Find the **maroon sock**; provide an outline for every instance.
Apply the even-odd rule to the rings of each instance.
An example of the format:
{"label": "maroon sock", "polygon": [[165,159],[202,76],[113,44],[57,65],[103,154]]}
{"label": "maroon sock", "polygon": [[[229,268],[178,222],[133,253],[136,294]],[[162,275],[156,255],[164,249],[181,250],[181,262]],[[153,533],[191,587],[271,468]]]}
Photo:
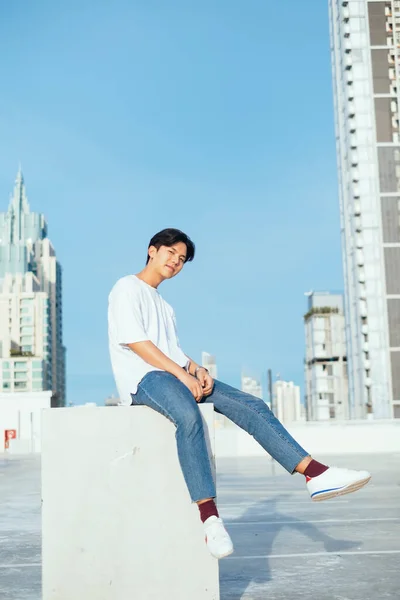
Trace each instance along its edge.
{"label": "maroon sock", "polygon": [[219,514],[215,503],[213,499],[211,499],[199,505],[198,505],[200,512],[200,517],[202,522],[204,523],[209,517],[214,516],[219,517]]}
{"label": "maroon sock", "polygon": [[307,477],[311,478],[316,477],[320,475],[326,471],[329,467],[320,463],[319,462],[315,460],[311,460],[311,461],[307,467],[303,474]]}

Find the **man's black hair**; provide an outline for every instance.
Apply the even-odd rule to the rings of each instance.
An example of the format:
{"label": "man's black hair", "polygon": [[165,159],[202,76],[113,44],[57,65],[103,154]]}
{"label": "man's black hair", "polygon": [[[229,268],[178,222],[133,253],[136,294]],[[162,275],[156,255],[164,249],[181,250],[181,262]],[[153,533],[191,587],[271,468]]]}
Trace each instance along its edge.
{"label": "man's black hair", "polygon": [[[185,262],[189,262],[193,260],[195,253],[195,246],[191,239],[183,232],[177,229],[172,228],[168,228],[159,232],[153,236],[149,243],[148,249],[152,246],[156,247],[158,251],[158,249],[162,246],[170,247],[176,244],[181,242],[185,244],[187,249],[187,253]],[[149,262],[150,258],[148,254],[146,264]]]}

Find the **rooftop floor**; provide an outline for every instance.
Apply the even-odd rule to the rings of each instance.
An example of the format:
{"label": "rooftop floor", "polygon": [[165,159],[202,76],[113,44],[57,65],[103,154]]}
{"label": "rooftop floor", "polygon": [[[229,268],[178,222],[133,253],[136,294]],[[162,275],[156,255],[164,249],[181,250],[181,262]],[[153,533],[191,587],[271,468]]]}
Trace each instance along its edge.
{"label": "rooftop floor", "polygon": [[[323,503],[312,503],[305,490],[303,476],[290,476],[268,458],[222,459],[218,461],[218,502],[221,514],[235,543],[235,554],[220,562],[221,600],[303,600],[308,597],[326,600],[381,600],[399,599],[400,521],[400,455],[325,457],[329,464],[370,469],[374,478],[367,487],[354,494]],[[36,457],[0,459],[0,599],[5,600],[40,600],[40,460]]]}

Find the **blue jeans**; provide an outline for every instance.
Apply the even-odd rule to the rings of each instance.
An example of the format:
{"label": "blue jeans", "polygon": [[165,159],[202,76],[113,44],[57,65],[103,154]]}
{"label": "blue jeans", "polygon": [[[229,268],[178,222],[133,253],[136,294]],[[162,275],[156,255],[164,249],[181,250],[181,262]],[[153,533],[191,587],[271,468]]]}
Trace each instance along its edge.
{"label": "blue jeans", "polygon": [[[164,371],[151,371],[141,380],[136,394],[132,395],[132,405],[145,405],[157,411],[175,423],[178,454],[181,467],[192,501],[216,497],[216,492],[204,434],[202,417],[197,403],[189,389],[173,375]],[[201,401],[214,403],[215,410],[227,417],[254,437],[265,450],[290,473],[294,472],[298,464],[309,454],[295,441],[262,400],[238,390],[228,385],[216,380],[212,394]]]}

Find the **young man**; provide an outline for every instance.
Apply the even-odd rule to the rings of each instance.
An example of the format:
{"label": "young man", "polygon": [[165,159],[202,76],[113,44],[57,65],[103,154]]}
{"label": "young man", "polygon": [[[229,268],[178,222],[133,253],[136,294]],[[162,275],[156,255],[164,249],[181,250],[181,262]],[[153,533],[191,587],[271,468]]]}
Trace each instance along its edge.
{"label": "young man", "polygon": [[371,479],[368,472],[328,467],[314,460],[290,435],[265,404],[259,399],[211,378],[207,370],[183,353],[178,341],[174,311],[156,290],[164,280],[173,278],[181,271],[185,263],[193,260],[195,252],[194,244],[187,235],[177,229],[165,229],[154,236],[149,243],[146,267],[139,273],[124,277],[117,282],[110,293],[108,315],[110,356],[121,404],[134,405],[145,405],[159,412],[175,424],[179,460],[192,501],[198,504],[204,527],[207,546],[214,557],[221,558],[233,553],[233,545],[220,517],[214,501],[216,493],[205,440],[202,419],[198,406],[200,402],[213,402],[216,410],[226,416],[254,437],[266,451],[291,474],[298,472],[305,475],[307,488],[313,500],[323,500],[355,491],[365,485]]}

